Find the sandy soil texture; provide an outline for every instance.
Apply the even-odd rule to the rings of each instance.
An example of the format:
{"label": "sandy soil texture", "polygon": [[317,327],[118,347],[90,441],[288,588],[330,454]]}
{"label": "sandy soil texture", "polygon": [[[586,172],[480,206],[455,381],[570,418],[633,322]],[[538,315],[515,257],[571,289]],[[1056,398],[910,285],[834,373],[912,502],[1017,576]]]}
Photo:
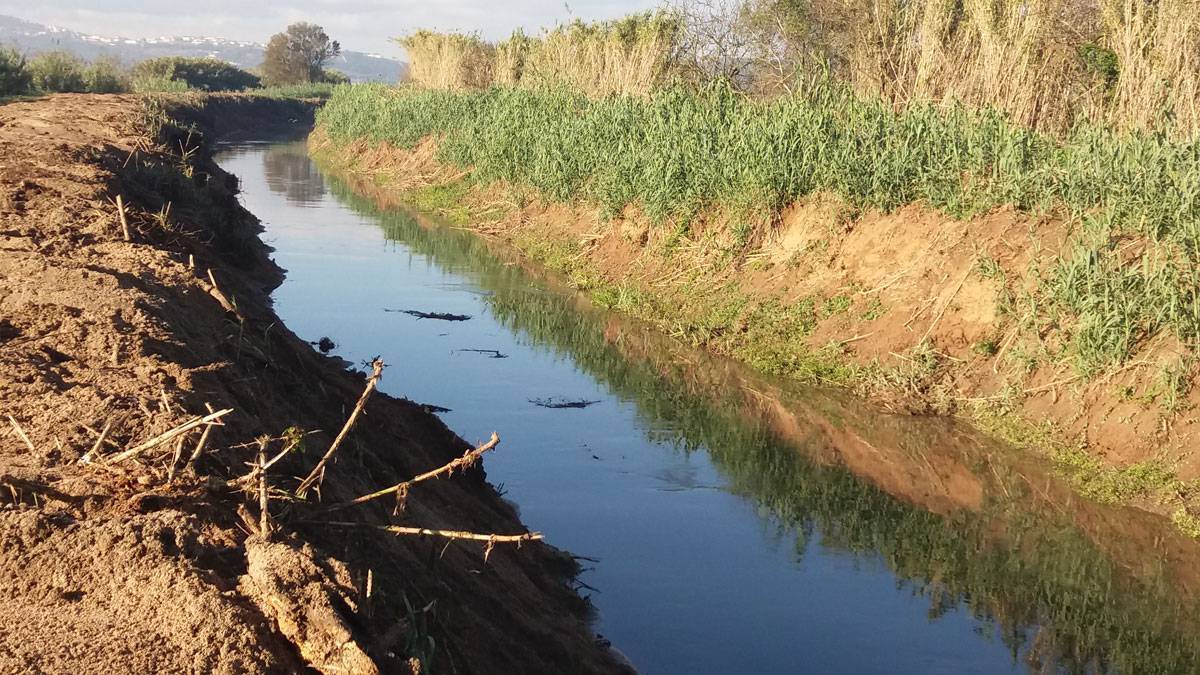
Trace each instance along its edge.
{"label": "sandy soil texture", "polygon": [[[620,670],[586,625],[587,606],[569,587],[574,559],[541,543],[496,547],[486,561],[482,543],[393,536],[373,526],[399,524],[505,534],[526,532],[512,508],[495,495],[480,466],[414,487],[397,516],[395,500],[376,501],[330,515],[318,506],[366,494],[446,463],[470,447],[417,404],[375,394],[326,472],[319,491],[297,500],[294,487],[327,449],[363,390],[365,378],[318,354],[279,323],[267,295],[283,278],[258,237],[258,222],[236,203],[236,180],[212,165],[207,152],[214,137],[311,117],[304,105],[233,98],[150,106],[134,96],[57,96],[0,107],[0,672],[293,672],[310,668],[327,673],[408,672],[413,654],[444,672],[603,672]],[[261,449],[267,458],[292,448],[267,474],[271,536],[260,533],[258,480],[239,484]],[[211,411],[233,410],[216,426],[201,426],[141,450],[137,447]]]}

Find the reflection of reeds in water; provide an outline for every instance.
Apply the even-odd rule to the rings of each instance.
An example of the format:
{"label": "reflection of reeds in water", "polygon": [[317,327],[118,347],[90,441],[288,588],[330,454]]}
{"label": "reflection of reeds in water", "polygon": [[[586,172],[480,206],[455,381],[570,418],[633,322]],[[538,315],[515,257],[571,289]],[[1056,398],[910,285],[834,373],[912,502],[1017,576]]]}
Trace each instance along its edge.
{"label": "reflection of reeds in water", "polygon": [[[768,511],[782,534],[795,537],[797,555],[802,555],[818,533],[822,547],[884,562],[913,591],[929,598],[932,617],[964,604],[978,620],[995,627],[1012,652],[1049,671],[1082,672],[1101,664],[1121,672],[1190,672],[1200,665],[1200,640],[1185,622],[1191,594],[1159,568],[1143,566],[1157,536],[1174,540],[1169,527],[1155,533],[1152,521],[1127,523],[1124,519],[1140,517],[1077,501],[1000,449],[980,444],[960,429],[908,418],[884,418],[812,392],[786,405],[800,418],[799,433],[783,440],[768,403],[781,393],[748,377],[731,386],[726,375],[714,376],[705,358],[586,307],[579,297],[565,292],[529,292],[528,272],[499,260],[488,243],[466,231],[424,226],[406,211],[382,209],[338,180],[330,180],[331,189],[346,205],[381,224],[387,237],[464,274],[490,293],[489,305],[498,320],[542,346],[567,356],[621,399],[632,400],[657,441],[670,443],[683,452],[705,451],[738,493]],[[830,433],[816,431],[818,419],[831,429],[856,434],[897,461],[957,463],[987,487],[979,507],[950,509],[939,515],[892,496],[843,468],[829,451]],[[1147,538],[1144,545],[1130,544],[1129,531]],[[1104,553],[1102,547],[1124,555],[1119,563]]]}

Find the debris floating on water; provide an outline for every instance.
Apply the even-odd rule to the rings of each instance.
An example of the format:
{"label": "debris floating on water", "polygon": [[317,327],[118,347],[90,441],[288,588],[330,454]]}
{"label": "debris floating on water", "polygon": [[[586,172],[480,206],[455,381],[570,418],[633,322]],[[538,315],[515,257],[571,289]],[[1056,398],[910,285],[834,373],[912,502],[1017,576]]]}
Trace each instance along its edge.
{"label": "debris floating on water", "polygon": [[415,310],[405,310],[389,309],[385,308],[384,311],[394,313],[402,313],[422,319],[431,319],[447,321],[465,321],[471,319],[472,315],[465,315],[448,313],[432,312],[426,312]]}
{"label": "debris floating on water", "polygon": [[469,352],[489,355],[488,358],[499,359],[508,358],[508,355],[504,354],[497,350],[491,349],[459,349],[455,352]]}
{"label": "debris floating on water", "polygon": [[580,409],[585,408],[600,402],[599,400],[588,400],[582,399],[570,400],[549,398],[551,399],[530,399],[529,402],[540,407],[555,409]]}

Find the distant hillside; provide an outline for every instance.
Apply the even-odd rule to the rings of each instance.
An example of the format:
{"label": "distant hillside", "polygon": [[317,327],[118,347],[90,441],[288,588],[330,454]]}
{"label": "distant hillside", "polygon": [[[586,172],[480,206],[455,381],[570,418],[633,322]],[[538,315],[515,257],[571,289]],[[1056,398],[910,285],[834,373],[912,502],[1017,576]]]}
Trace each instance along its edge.
{"label": "distant hillside", "polygon": [[[102,56],[113,56],[130,65],[149,58],[167,56],[215,57],[245,68],[254,68],[260,65],[265,45],[255,43],[203,37],[167,37],[143,39],[97,36],[26,21],[10,16],[0,15],[0,45],[12,46],[31,55],[50,50],[66,50],[89,60]],[[330,66],[345,73],[354,81],[398,81],[406,64],[398,60],[354,51],[344,51]]]}

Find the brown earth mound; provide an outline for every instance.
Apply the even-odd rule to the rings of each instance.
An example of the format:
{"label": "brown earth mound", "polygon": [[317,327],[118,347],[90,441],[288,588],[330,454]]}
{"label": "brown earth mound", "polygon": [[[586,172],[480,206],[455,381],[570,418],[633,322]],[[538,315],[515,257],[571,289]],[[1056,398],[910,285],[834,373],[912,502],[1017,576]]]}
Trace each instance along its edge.
{"label": "brown earth mound", "polygon": [[[236,203],[236,181],[211,164],[204,135],[173,122],[186,117],[213,134],[312,115],[310,106],[233,98],[148,106],[133,96],[59,96],[0,107],[0,460],[0,672],[295,672],[408,672],[415,656],[429,669],[462,672],[605,672],[619,669],[585,624],[587,606],[567,585],[577,568],[570,557],[538,542],[485,550],[485,544],[394,536],[373,526],[393,524],[508,534],[526,532],[511,507],[498,498],[479,467],[414,487],[397,517],[392,504],[373,502],[329,516],[314,503],[348,500],[444,464],[470,447],[418,405],[376,394],[328,469],[318,494],[299,500],[293,488],[328,448],[364,388],[363,375],[346,372],[291,334],[271,311],[267,294],[282,278],[258,237],[258,223]],[[261,495],[238,482],[261,451],[268,457],[292,448],[268,473],[272,534],[259,533]],[[220,426],[199,427],[141,451],[127,452],[201,415],[227,409]],[[119,195],[126,211],[124,228],[115,203]]]}

